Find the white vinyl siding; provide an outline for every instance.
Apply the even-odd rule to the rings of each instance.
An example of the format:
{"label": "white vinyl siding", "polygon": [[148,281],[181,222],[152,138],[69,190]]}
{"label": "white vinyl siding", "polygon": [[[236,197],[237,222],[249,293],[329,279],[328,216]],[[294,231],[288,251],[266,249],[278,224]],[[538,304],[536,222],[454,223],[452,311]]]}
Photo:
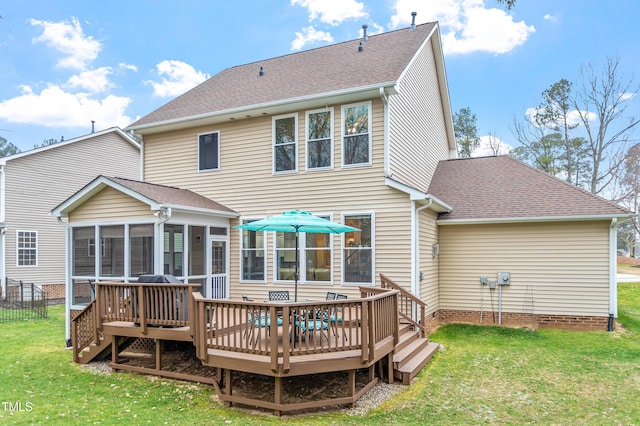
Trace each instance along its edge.
{"label": "white vinyl siding", "polygon": [[26,282],[35,282],[39,284],[61,284],[65,282],[65,228],[48,214],[52,209],[79,190],[98,175],[113,176],[139,180],[141,175],[139,149],[113,132],[58,146],[53,146],[46,150],[8,160],[5,167],[6,203],[6,214],[5,221],[7,228],[38,231],[38,267],[18,268],[16,256],[16,232],[8,232],[5,236],[6,276]]}
{"label": "white vinyl siding", "polygon": [[425,192],[427,191],[438,162],[448,158],[449,152],[442,101],[432,46],[430,41],[411,64],[399,82],[398,93],[389,97],[389,167],[394,179]]}
{"label": "white vinyl siding", "polygon": [[[489,280],[496,280],[498,272],[511,272],[511,285],[503,289],[502,312],[566,315],[607,316],[609,311],[609,221],[578,221],[538,223],[470,225],[444,225],[439,227],[440,253],[440,309],[481,311],[481,288],[479,278],[485,274]],[[484,289],[484,309],[488,310],[492,295]],[[497,292],[493,296],[494,308],[497,312]]]}
{"label": "white vinyl siding", "polygon": [[[410,264],[411,204],[406,194],[385,185],[383,165],[383,114],[382,101],[378,97],[371,102],[372,167],[336,168],[327,173],[273,174],[272,144],[264,141],[272,141],[272,117],[262,117],[230,121],[217,126],[226,139],[220,154],[225,167],[214,175],[193,173],[198,156],[191,147],[194,135],[204,131],[204,127],[159,134],[145,135],[145,175],[147,180],[155,183],[188,188],[239,212],[246,218],[267,217],[297,208],[317,214],[329,214],[340,223],[343,212],[375,212],[376,224],[375,236],[376,250],[375,279],[379,284],[379,273],[384,273],[405,287],[410,289]],[[267,275],[267,282],[241,282],[240,232],[231,229],[230,282],[240,283],[230,287],[230,298],[239,300],[242,293],[257,300],[266,300],[268,289],[288,289],[293,293],[293,283],[274,283],[272,270]],[[304,286],[304,298],[323,299],[327,291],[341,291],[354,297],[359,294],[356,286],[342,286],[341,236],[333,236],[334,248],[331,260],[333,265],[331,284]],[[273,265],[273,237],[266,232],[267,265]],[[251,168],[246,165],[246,146],[252,147]],[[341,126],[335,126],[334,141],[341,141]],[[341,108],[335,108],[334,122],[341,123]],[[299,139],[305,138],[305,123],[299,124]],[[341,143],[335,142],[335,158],[341,157]],[[305,152],[304,146],[298,154],[298,161],[304,161]],[[232,221],[231,226],[239,224],[239,221]]]}

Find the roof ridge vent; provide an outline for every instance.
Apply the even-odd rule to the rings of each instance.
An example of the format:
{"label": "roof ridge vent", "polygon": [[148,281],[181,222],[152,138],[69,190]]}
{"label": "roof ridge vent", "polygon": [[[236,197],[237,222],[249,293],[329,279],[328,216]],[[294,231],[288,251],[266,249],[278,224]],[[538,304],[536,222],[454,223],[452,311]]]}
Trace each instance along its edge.
{"label": "roof ridge vent", "polygon": [[410,27],[410,31],[414,31],[416,29],[415,20],[417,13],[417,12],[413,11],[415,12],[411,12],[412,20],[411,26]]}
{"label": "roof ridge vent", "polygon": [[367,24],[363,24],[362,27],[363,32],[362,41],[366,42],[368,39],[367,30],[368,26]]}

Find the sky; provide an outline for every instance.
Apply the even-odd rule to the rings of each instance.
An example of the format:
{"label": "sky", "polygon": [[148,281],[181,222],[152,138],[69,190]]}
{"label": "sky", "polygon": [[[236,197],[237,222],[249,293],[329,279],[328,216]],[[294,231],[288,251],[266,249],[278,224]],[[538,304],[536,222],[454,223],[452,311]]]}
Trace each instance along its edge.
{"label": "sky", "polygon": [[[361,25],[368,24],[368,35],[407,27],[411,22],[411,11],[417,12],[416,24],[438,20],[440,24],[452,111],[467,107],[477,116],[477,128],[485,144],[489,137],[499,140],[505,150],[516,145],[512,124],[541,102],[541,92],[562,78],[578,82],[581,66],[589,64],[599,71],[608,57],[620,58],[619,72],[625,79],[640,82],[640,38],[637,19],[640,14],[639,0],[519,0],[510,12],[495,0],[242,0],[224,1],[202,0],[101,0],[93,3],[82,0],[0,0],[0,135],[25,152],[49,139],[67,140],[90,133],[93,125],[96,131],[115,126],[123,128],[225,68],[361,37]],[[640,101],[636,101],[628,111],[640,117]]]}

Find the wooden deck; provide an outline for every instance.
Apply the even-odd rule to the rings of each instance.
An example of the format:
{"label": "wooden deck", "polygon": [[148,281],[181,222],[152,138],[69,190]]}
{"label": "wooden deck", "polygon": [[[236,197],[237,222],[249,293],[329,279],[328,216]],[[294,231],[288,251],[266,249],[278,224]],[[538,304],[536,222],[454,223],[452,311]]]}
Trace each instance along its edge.
{"label": "wooden deck", "polygon": [[[352,404],[382,377],[391,382],[397,377],[406,383],[424,366],[435,350],[429,343],[419,322],[413,320],[416,316],[424,321],[424,304],[383,276],[386,288],[361,288],[361,297],[356,299],[290,303],[262,303],[207,299],[194,291],[195,285],[177,284],[96,283],[96,300],[72,320],[72,339],[75,362],[87,363],[96,358],[111,355],[111,365],[114,369],[210,383],[214,386],[220,399],[228,405],[236,403],[271,409],[277,413],[336,404]],[[327,400],[288,404],[282,402],[282,378],[347,371],[344,397]],[[163,343],[167,341],[193,342],[197,357],[203,365],[216,369],[215,379],[162,370]],[[234,394],[232,377],[235,371],[273,377],[274,397],[269,401]],[[152,342],[150,350],[155,360],[155,368],[136,367],[121,361],[120,354],[137,339]],[[367,370],[369,380],[362,389],[355,390],[355,371]],[[413,365],[419,370],[402,373],[400,367]],[[407,307],[420,310],[422,315],[406,311]],[[400,318],[405,318],[407,324],[401,325]],[[419,352],[419,360],[412,359]]]}

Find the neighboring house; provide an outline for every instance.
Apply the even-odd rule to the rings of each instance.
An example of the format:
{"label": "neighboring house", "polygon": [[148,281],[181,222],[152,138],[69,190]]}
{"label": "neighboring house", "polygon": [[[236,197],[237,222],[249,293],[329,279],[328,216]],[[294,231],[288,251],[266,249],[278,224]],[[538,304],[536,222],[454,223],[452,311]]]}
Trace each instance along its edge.
{"label": "neighboring house", "polygon": [[109,174],[138,179],[142,178],[140,147],[138,143],[116,127],[0,159],[0,219],[2,231],[0,235],[0,277],[4,291],[7,278],[40,285],[47,292],[50,299],[63,299],[66,273],[65,264],[65,231],[49,213],[51,206],[61,202],[81,188],[91,179],[100,174]]}
{"label": "neighboring house", "polygon": [[[376,286],[382,272],[428,303],[430,326],[451,319],[479,322],[482,315],[488,321],[493,292],[480,285],[481,274],[495,282],[498,272],[511,272],[511,286],[503,291],[502,314],[525,312],[536,324],[548,324],[547,318],[577,318],[567,325],[582,328],[584,319],[604,328],[609,314],[614,314],[615,219],[629,217],[626,211],[508,158],[446,161],[457,156],[438,24],[427,24],[230,68],[137,121],[128,128],[144,136],[144,184],[99,177],[51,212],[68,225],[69,252],[77,253],[88,238],[102,236],[105,246],[119,244],[123,254],[118,260],[126,266],[135,244],[134,229],[146,225],[148,242],[153,248],[153,273],[168,273],[201,285],[206,297],[265,300],[268,289],[293,289],[294,234],[234,230],[232,226],[298,208],[362,230],[342,235],[306,234],[300,240],[300,292],[305,298],[322,299],[329,290],[358,296],[360,286]],[[492,197],[521,189],[511,185],[522,170],[549,184],[546,190],[574,194],[591,214],[558,209],[538,187],[525,187],[529,193],[512,195],[537,207],[533,216],[507,209],[499,221],[487,213],[504,210]],[[86,256],[81,254],[69,257],[68,296],[91,280],[136,280],[137,269],[104,269],[96,257],[88,270],[76,270]],[[170,192],[182,188],[214,201],[219,208],[192,208]],[[465,208],[477,195],[464,190],[461,181],[485,188],[479,208]],[[519,249],[517,255],[500,250],[507,234]],[[163,190],[166,198],[147,195],[150,183]],[[578,244],[576,257],[565,245]],[[586,243],[593,245],[590,256],[584,257]],[[71,310],[82,309],[83,303],[74,303]],[[463,170],[445,173],[460,164]]]}

